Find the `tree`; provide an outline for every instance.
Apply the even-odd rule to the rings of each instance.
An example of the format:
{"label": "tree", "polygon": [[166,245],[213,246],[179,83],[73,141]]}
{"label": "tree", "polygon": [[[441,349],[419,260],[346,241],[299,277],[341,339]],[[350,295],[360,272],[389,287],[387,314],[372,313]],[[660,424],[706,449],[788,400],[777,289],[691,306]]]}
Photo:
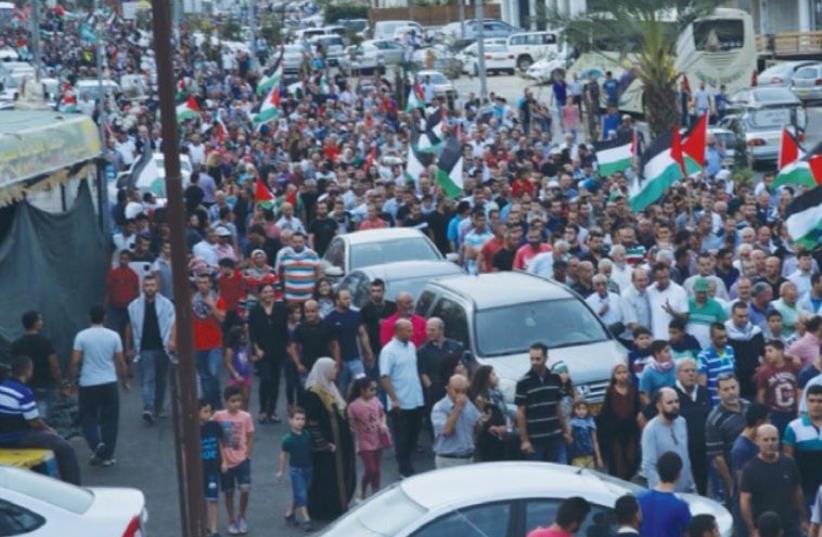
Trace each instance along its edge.
{"label": "tree", "polygon": [[613,61],[614,53],[618,55],[620,64],[628,63],[630,75],[639,79],[643,86],[643,111],[653,137],[671,130],[679,124],[679,116],[677,105],[677,81],[682,73],[676,71],[675,60],[677,37],[696,19],[712,13],[721,2],[716,0],[612,0],[596,2],[597,11],[590,11],[574,17],[563,16],[554,11],[547,18],[551,26],[564,28],[564,35],[569,44],[579,50],[605,54],[610,52],[609,61]]}

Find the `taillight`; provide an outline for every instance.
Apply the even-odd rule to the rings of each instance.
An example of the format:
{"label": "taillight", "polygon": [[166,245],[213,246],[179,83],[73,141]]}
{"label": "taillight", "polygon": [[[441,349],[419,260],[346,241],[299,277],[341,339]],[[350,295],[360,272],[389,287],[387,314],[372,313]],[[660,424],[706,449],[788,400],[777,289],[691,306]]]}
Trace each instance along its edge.
{"label": "taillight", "polygon": [[818,86],[822,86],[822,78],[817,78],[815,81],[815,85]]}
{"label": "taillight", "polygon": [[753,87],[757,86],[758,82],[758,75],[755,69],[752,74],[751,82],[751,86]]}
{"label": "taillight", "polygon": [[125,530],[122,537],[143,537],[143,533],[140,518],[139,516],[134,516],[131,520]]}
{"label": "taillight", "polygon": [[797,134],[796,137],[799,142],[803,142],[805,141],[805,137],[804,132],[801,132]]}
{"label": "taillight", "polygon": [[493,57],[489,54],[486,54],[485,57],[486,60],[491,60],[492,58]]}
{"label": "taillight", "polygon": [[766,144],[765,140],[760,138],[755,138],[750,140],[746,143],[750,146],[762,146]]}

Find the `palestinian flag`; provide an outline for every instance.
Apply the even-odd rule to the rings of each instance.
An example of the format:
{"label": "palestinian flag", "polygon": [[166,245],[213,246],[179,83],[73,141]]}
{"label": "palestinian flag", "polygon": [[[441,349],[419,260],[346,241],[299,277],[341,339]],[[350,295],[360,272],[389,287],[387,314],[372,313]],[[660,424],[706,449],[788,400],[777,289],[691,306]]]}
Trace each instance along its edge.
{"label": "palestinian flag", "polygon": [[258,177],[256,180],[255,189],[255,195],[254,199],[255,203],[263,204],[265,206],[269,206],[274,203],[275,198],[271,191],[263,181],[263,180]]}
{"label": "palestinian flag", "polygon": [[59,108],[60,113],[77,113],[80,111],[77,105],[77,100],[75,95],[71,92],[67,92],[63,97],[60,103]]}
{"label": "palestinian flag", "polygon": [[183,103],[177,105],[176,112],[178,122],[183,122],[187,120],[199,118],[201,111],[197,102],[193,96],[189,96]]}
{"label": "palestinian flag", "polygon": [[[778,165],[779,172],[773,184],[773,188],[788,184],[794,185],[815,186],[814,177],[805,158],[805,153],[794,136],[787,128],[783,128],[780,146]],[[818,147],[813,151],[819,153],[822,147]]]}
{"label": "palestinian flag", "polygon": [[598,164],[598,174],[602,177],[606,177],[616,172],[621,172],[631,167],[633,163],[633,159],[635,155],[634,141],[632,137],[623,137],[601,142],[595,142],[594,147]]}
{"label": "palestinian flag", "polygon": [[262,125],[278,117],[281,111],[281,103],[280,84],[273,86],[268,94],[262,102],[258,105],[256,113],[253,116],[253,122],[258,128]]}
{"label": "palestinian flag", "polygon": [[147,147],[138,160],[132,166],[130,172],[130,187],[141,191],[142,192],[148,191],[158,197],[166,198],[165,180],[158,167],[157,162],[153,157],[151,149]]}
{"label": "palestinian flag", "polygon": [[679,132],[676,128],[672,133],[665,134],[653,141],[645,150],[640,167],[640,175],[634,181],[629,190],[630,204],[632,212],[640,212],[663,196],[670,187],[683,177],[682,168],[683,158]]}
{"label": "palestinian flag", "polygon": [[203,134],[207,134],[215,136],[219,144],[223,144],[228,133],[227,129],[219,116],[215,115],[215,118],[211,124],[206,124],[202,126],[201,131]]}
{"label": "palestinian flag", "polygon": [[418,149],[419,138],[409,145],[409,148],[405,170],[404,174],[407,182],[416,184],[421,173],[427,170],[434,160],[434,156],[432,152],[422,151]]}
{"label": "palestinian flag", "polygon": [[446,125],[445,116],[446,116],[441,107],[439,107],[427,116],[425,120],[425,130],[440,140],[444,139],[445,129]]}
{"label": "palestinian flag", "polygon": [[406,104],[405,111],[410,113],[417,108],[425,108],[424,93],[421,84],[418,82],[416,82],[410,91],[407,99]]}
{"label": "palestinian flag", "polygon": [[463,193],[464,188],[463,177],[463,154],[462,147],[458,139],[451,135],[445,142],[442,152],[438,159],[437,182],[448,197],[456,197]]}
{"label": "palestinian flag", "polygon": [[700,172],[704,168],[708,120],[708,114],[706,113],[700,117],[698,121],[685,132],[682,138],[682,147],[685,175],[690,175]]}
{"label": "palestinian flag", "polygon": [[[822,187],[818,186],[813,189],[802,194],[796,198],[788,205],[786,213],[786,228],[795,245],[811,251],[819,246],[822,235]],[[817,170],[822,176],[822,157],[817,157],[818,165],[816,165]]]}
{"label": "palestinian flag", "polygon": [[274,65],[269,71],[269,73],[264,76],[257,85],[256,92],[258,96],[267,95],[274,86],[278,86],[282,78],[283,73],[282,66],[282,55],[280,55]]}

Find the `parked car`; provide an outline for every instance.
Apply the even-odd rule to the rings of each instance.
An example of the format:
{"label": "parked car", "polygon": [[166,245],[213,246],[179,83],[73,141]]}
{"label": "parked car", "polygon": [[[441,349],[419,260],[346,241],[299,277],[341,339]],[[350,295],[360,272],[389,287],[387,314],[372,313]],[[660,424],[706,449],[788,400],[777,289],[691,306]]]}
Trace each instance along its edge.
{"label": "parked car", "polygon": [[793,84],[791,88],[796,95],[805,103],[814,103],[822,101],[822,63],[815,63],[799,68],[795,73],[793,79]]}
{"label": "parked car", "polygon": [[[86,95],[93,101],[100,98],[100,85],[97,79],[86,79],[78,80],[75,85],[75,89],[77,93],[78,101],[82,96]],[[104,79],[102,82],[102,89],[105,94],[110,95],[115,95],[120,93],[121,89],[118,83],[108,79]]]}
{"label": "parked car", "polygon": [[422,260],[438,261],[445,259],[429,238],[420,231],[413,228],[386,228],[380,229],[354,232],[334,237],[328,247],[323,258],[325,274],[332,279],[340,278],[354,270],[375,265],[399,261]]}
{"label": "parked car", "polygon": [[5,466],[0,466],[0,523],[0,535],[23,535],[31,537],[109,537],[113,536],[136,537],[144,535],[147,518],[144,495],[140,490],[129,488],[106,488],[100,487],[82,488],[27,470]]}
{"label": "parked car", "polygon": [[537,60],[547,57],[552,53],[558,56],[563,52],[562,42],[558,33],[550,31],[540,31],[538,32],[525,32],[513,34],[508,37],[507,47],[510,52],[515,55],[517,68],[526,73],[530,66]]}
{"label": "parked car", "polygon": [[393,301],[399,292],[410,292],[416,301],[426,283],[431,280],[441,277],[458,275],[464,273],[458,265],[449,261],[421,261],[411,260],[375,265],[352,271],[343,278],[339,285],[339,289],[348,289],[352,295],[352,307],[359,310],[370,300],[370,285],[376,279],[380,279],[386,284],[386,297]]}
{"label": "parked car", "polygon": [[[463,39],[467,41],[477,40],[479,36],[480,21],[476,20],[467,20],[465,23],[465,32],[464,39],[461,33],[461,26],[460,22],[455,22],[447,24],[440,29],[438,32],[447,38],[458,40]],[[483,34],[484,38],[495,38],[493,37],[505,38],[514,33],[523,31],[521,29],[513,26],[503,21],[495,19],[485,19],[483,22]]]}
{"label": "parked car", "polygon": [[301,44],[291,44],[284,46],[282,55],[283,71],[284,74],[298,74],[305,60],[307,51],[305,47]]}
{"label": "parked car", "polygon": [[[638,494],[646,489],[640,486],[597,471],[550,463],[518,461],[467,465],[422,473],[395,483],[352,510],[326,529],[321,537],[523,537],[539,526],[548,526],[554,521],[560,503],[570,496],[582,496],[591,503],[591,511],[575,534],[583,536],[601,535],[613,536],[619,528],[614,512],[615,500],[625,494]],[[688,503],[691,514],[710,514],[715,517],[722,537],[731,537],[733,530],[733,518],[722,505],[710,499],[694,494],[678,494]]]}
{"label": "parked car", "polygon": [[[465,47],[456,54],[456,58],[462,63],[462,72],[466,74],[473,74],[472,66],[473,62],[477,57],[478,51],[478,43],[474,42]],[[483,41],[484,46],[487,47],[491,45],[504,45],[508,42],[506,38],[488,38]]]}
{"label": "parked car", "polygon": [[[493,73],[504,73],[515,74],[516,70],[515,56],[508,50],[506,44],[496,44],[494,45],[488,45],[484,47],[484,56],[486,73],[489,75]],[[470,67],[470,71],[474,76],[479,76],[479,57],[475,56],[471,61]]]}
{"label": "parked car", "polygon": [[313,37],[309,40],[312,53],[316,52],[318,45],[323,47],[326,59],[329,65],[334,66],[338,65],[340,58],[345,54],[345,45],[343,39],[339,35],[333,34],[326,34]]}
{"label": "parked car", "polygon": [[766,162],[773,163],[778,159],[782,128],[787,127],[799,137],[803,137],[807,121],[807,117],[801,101],[787,87],[775,86],[742,89],[729,98],[730,115],[725,117],[718,126],[734,131],[745,140],[748,163],[752,166]]}
{"label": "parked car", "polygon": [[408,20],[391,20],[387,21],[379,21],[375,23],[373,31],[373,39],[389,40],[393,39],[397,28],[411,26],[416,29],[419,37],[422,38],[425,34],[423,27],[414,21]]}
{"label": "parked car", "polygon": [[399,43],[389,40],[371,40],[363,42],[359,45],[349,47],[346,54],[340,61],[340,66],[349,70],[356,69],[362,71],[368,71],[384,67],[387,65],[398,65],[402,63],[404,55],[404,48]]}
{"label": "parked car", "polygon": [[462,64],[457,57],[458,49],[452,46],[443,43],[439,43],[432,46],[419,48],[414,51],[412,57],[412,62],[414,69],[423,70],[433,70],[438,71],[447,77],[458,78],[462,72]]}
{"label": "parked car", "polygon": [[513,402],[516,381],[529,370],[528,347],[535,342],[544,342],[549,348],[549,362],[564,360],[568,365],[579,393],[593,403],[601,403],[614,365],[626,359],[626,351],[583,300],[562,284],[522,272],[500,272],[469,276],[460,276],[429,282],[423,290],[417,303],[417,313],[426,317],[437,316],[445,321],[446,335],[461,342],[472,354],[476,365],[488,364],[494,367],[507,402]]}
{"label": "parked car", "polygon": [[805,66],[815,63],[815,61],[805,60],[800,61],[786,61],[775,64],[762,71],[757,77],[757,86],[779,86],[790,87],[794,76],[797,70]]}
{"label": "parked car", "polygon": [[367,19],[341,19],[337,21],[339,25],[345,27],[348,32],[358,36],[359,37],[364,39],[370,29],[369,20]]}
{"label": "parked car", "polygon": [[421,70],[416,73],[416,80],[422,83],[427,79],[433,84],[435,96],[456,99],[457,95],[456,89],[452,81],[448,79],[445,75],[438,71],[432,70]]}
{"label": "parked car", "polygon": [[548,58],[544,58],[537,61],[530,66],[525,73],[525,76],[534,80],[538,83],[543,84],[552,81],[556,73],[565,71],[566,65],[565,59],[560,59],[552,56]]}

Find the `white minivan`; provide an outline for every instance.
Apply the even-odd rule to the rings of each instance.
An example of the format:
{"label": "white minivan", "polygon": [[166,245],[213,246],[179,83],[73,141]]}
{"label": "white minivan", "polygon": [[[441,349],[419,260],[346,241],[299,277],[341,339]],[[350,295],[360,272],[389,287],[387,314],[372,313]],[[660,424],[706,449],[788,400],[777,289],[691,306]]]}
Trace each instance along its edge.
{"label": "white minivan", "polygon": [[422,38],[425,34],[425,33],[421,25],[414,21],[408,20],[391,20],[389,21],[379,21],[375,23],[373,34],[373,39],[378,40],[392,40],[395,36],[396,30],[402,27],[413,27],[416,31],[418,37]]}
{"label": "white minivan", "polygon": [[540,59],[545,58],[553,54],[559,56],[563,51],[560,33],[551,31],[537,31],[535,32],[525,32],[513,34],[508,37],[507,46],[509,53],[515,56],[517,69],[524,72],[527,71],[531,64]]}

